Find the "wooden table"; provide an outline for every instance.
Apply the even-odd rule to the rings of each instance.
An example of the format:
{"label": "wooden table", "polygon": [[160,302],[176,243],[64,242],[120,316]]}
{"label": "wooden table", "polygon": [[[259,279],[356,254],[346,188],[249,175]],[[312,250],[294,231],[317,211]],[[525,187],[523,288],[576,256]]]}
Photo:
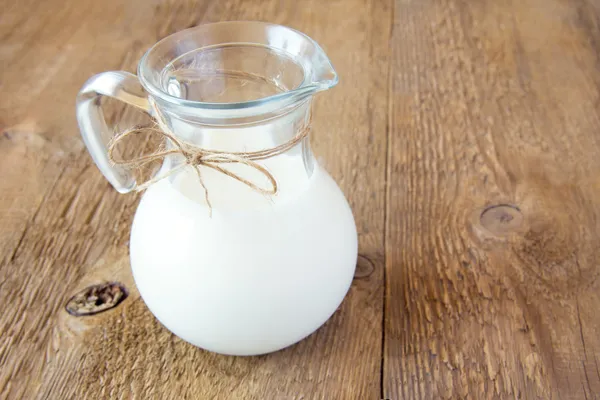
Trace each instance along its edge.
{"label": "wooden table", "polygon": [[[477,399],[592,399],[600,397],[600,89],[600,2],[580,0],[378,0],[286,1],[274,0],[124,1],[4,0],[0,6],[0,257],[0,397],[54,399]],[[341,85],[316,99],[314,149],[347,195],[355,213],[360,239],[358,272],[348,296],[335,316],[319,331],[293,347],[267,356],[243,358],[219,356],[195,348],[170,334],[152,316],[135,290],[128,264],[128,233],[139,196],[117,194],[98,172],[82,144],[74,116],[74,99],[82,83],[96,72],[119,69],[133,71],[144,50],[168,34],[206,21],[264,19],[302,30],[321,43],[339,70]],[[131,296],[113,310],[87,318],[72,317],[63,310],[69,297],[84,286],[109,280],[124,282]]]}

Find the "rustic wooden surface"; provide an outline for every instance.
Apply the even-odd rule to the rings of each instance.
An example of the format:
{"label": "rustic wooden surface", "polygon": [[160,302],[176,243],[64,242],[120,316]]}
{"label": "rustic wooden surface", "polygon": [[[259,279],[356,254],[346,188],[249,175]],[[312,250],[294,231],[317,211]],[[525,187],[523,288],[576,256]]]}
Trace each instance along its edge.
{"label": "rustic wooden surface", "polygon": [[[0,6],[0,287],[0,398],[81,399],[214,399],[592,399],[600,397],[600,133],[600,2],[577,0],[393,0],[281,1],[277,0],[131,1],[4,0]],[[94,167],[81,142],[74,117],[74,96],[91,74],[114,69],[133,71],[144,50],[169,33],[207,21],[262,19],[291,26],[309,34],[323,46],[339,71],[342,84],[316,99],[314,149],[345,192],[355,213],[360,239],[359,273],[342,307],[322,329],[295,346],[268,356],[241,358],[214,355],[195,348],[172,336],[153,318],[135,291],[127,259],[128,230],[139,197],[117,195]],[[132,293],[120,306],[97,316],[77,318],[63,310],[69,297],[85,286],[107,280],[123,282]],[[125,110],[113,119],[126,118],[131,111]]]}

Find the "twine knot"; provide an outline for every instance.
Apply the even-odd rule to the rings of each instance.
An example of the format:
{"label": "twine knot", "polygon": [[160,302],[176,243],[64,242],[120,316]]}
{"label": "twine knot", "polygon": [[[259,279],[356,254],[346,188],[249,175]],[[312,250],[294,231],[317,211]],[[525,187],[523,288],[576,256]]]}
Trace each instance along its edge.
{"label": "twine knot", "polygon": [[203,157],[206,155],[202,152],[199,152],[194,154],[186,153],[185,156],[186,159],[188,164],[193,165],[199,165],[202,163]]}

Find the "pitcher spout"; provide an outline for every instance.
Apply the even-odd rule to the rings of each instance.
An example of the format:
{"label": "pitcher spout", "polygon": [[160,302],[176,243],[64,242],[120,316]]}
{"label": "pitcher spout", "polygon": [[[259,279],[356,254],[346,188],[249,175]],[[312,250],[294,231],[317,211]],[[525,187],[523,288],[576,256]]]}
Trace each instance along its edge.
{"label": "pitcher spout", "polygon": [[339,80],[338,75],[333,66],[331,62],[326,56],[323,50],[319,48],[321,54],[318,55],[318,59],[315,64],[314,67],[312,79],[312,82],[316,89],[316,91],[323,91],[332,88],[338,84]]}

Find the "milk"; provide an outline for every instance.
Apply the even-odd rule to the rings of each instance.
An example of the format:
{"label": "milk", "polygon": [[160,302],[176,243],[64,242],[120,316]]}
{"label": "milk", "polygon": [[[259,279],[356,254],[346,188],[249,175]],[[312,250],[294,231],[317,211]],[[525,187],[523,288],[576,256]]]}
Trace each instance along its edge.
{"label": "milk", "polygon": [[[212,215],[204,199],[205,194],[195,171],[190,167],[151,186],[143,196],[133,223],[130,247],[133,275],[142,297],[153,314],[171,331],[186,341],[208,350],[225,354],[252,355],[274,351],[295,343],[313,332],[329,318],[340,304],[351,284],[357,257],[357,235],[352,213],[342,193],[330,176],[310,158],[305,158],[300,148],[261,162],[277,179],[280,191],[274,196],[262,195],[233,179],[209,168],[199,167],[212,205]],[[229,169],[265,187],[269,181],[245,165],[227,165]]]}

